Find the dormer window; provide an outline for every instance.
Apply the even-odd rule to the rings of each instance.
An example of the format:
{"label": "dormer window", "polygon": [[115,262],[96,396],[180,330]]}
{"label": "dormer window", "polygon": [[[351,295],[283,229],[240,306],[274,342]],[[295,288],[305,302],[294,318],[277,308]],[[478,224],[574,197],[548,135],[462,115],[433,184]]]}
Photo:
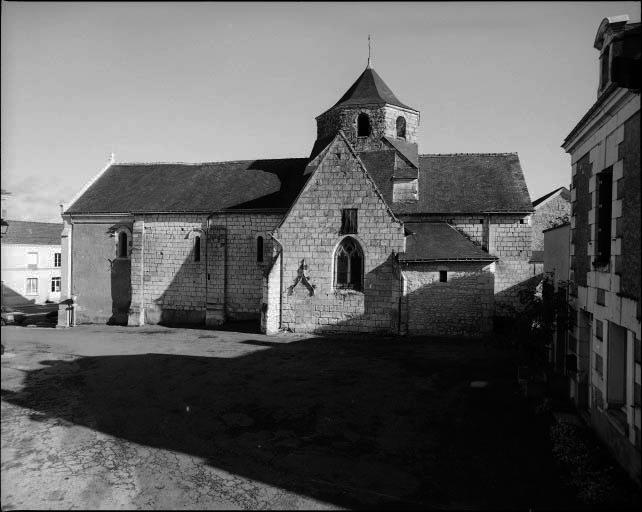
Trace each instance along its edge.
{"label": "dormer window", "polygon": [[396,134],[398,138],[402,138],[405,139],[406,137],[406,121],[404,117],[403,116],[399,116],[396,121]]}
{"label": "dormer window", "polygon": [[371,133],[371,129],[369,116],[365,113],[359,113],[357,120],[357,133],[358,137],[368,137]]}
{"label": "dormer window", "polygon": [[604,49],[600,58],[601,67],[600,82],[600,89],[602,89],[608,84],[609,80],[609,71],[610,65],[609,67],[610,53],[610,45],[606,45]]}

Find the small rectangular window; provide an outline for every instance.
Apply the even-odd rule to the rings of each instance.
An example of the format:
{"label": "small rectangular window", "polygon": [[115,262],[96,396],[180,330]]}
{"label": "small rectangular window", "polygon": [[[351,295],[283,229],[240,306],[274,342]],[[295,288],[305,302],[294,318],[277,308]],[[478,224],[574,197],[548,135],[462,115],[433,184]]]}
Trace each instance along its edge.
{"label": "small rectangular window", "polygon": [[59,277],[53,277],[51,280],[51,291],[54,292],[60,292],[61,286],[61,278]]}
{"label": "small rectangular window", "polygon": [[447,282],[447,271],[439,271],[439,278],[440,282]]}
{"label": "small rectangular window", "polygon": [[595,331],[597,339],[602,340],[603,338],[603,322],[599,320],[596,320],[596,326]]}
{"label": "small rectangular window", "polygon": [[61,267],[61,253],[55,253],[54,256],[54,267]]}
{"label": "small rectangular window", "polygon": [[597,373],[601,376],[603,375],[603,359],[599,354],[595,354],[595,369]]}
{"label": "small rectangular window", "polygon": [[38,279],[36,278],[27,278],[26,283],[26,294],[29,295],[34,295],[38,294]]}
{"label": "small rectangular window", "polygon": [[342,209],[342,218],[340,234],[356,234],[358,227],[357,213],[357,209]]}
{"label": "small rectangular window", "polygon": [[598,288],[596,291],[596,303],[599,305],[605,305],[605,290],[603,289]]}

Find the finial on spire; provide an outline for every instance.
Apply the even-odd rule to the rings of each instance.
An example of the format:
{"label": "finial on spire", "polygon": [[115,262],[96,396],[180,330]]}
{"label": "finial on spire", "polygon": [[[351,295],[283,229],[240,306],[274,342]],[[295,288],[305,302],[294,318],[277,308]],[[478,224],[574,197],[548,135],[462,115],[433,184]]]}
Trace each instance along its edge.
{"label": "finial on spire", "polygon": [[368,38],[368,57],[367,68],[370,68],[371,66],[371,37],[369,33]]}

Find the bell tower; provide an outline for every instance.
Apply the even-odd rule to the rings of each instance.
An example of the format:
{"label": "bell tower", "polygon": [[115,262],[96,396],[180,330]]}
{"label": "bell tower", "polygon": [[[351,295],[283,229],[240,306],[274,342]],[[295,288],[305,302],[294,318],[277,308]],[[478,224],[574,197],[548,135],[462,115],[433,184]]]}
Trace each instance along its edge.
{"label": "bell tower", "polygon": [[317,140],[334,136],[340,129],[357,151],[379,150],[384,148],[383,136],[416,145],[420,115],[418,111],[406,105],[399,100],[375,70],[371,68],[369,58],[367,67],[336,104],[316,118],[317,126]]}

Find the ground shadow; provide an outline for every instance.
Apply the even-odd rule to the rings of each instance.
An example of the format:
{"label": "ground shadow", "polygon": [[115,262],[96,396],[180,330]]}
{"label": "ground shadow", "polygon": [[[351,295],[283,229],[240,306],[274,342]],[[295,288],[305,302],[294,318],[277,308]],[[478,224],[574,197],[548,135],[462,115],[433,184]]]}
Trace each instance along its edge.
{"label": "ground shadow", "polygon": [[[2,391],[3,400],[51,418],[60,418],[136,443],[194,455],[223,470],[344,507],[431,508],[474,506],[485,508],[567,506],[568,501],[553,463],[546,435],[547,425],[533,415],[516,393],[513,367],[506,355],[478,341],[403,339],[354,336],[350,338],[320,337],[279,344],[258,343],[257,351],[235,358],[200,357],[160,354],[121,356],[82,357],[74,361],[41,361],[44,367],[26,372],[22,392]],[[480,390],[469,387],[472,380],[488,380],[489,386]],[[248,336],[245,345],[257,345],[257,341]]]}
{"label": "ground shadow", "polygon": [[18,306],[35,303],[35,299],[29,299],[2,282],[2,305],[9,306]]}

